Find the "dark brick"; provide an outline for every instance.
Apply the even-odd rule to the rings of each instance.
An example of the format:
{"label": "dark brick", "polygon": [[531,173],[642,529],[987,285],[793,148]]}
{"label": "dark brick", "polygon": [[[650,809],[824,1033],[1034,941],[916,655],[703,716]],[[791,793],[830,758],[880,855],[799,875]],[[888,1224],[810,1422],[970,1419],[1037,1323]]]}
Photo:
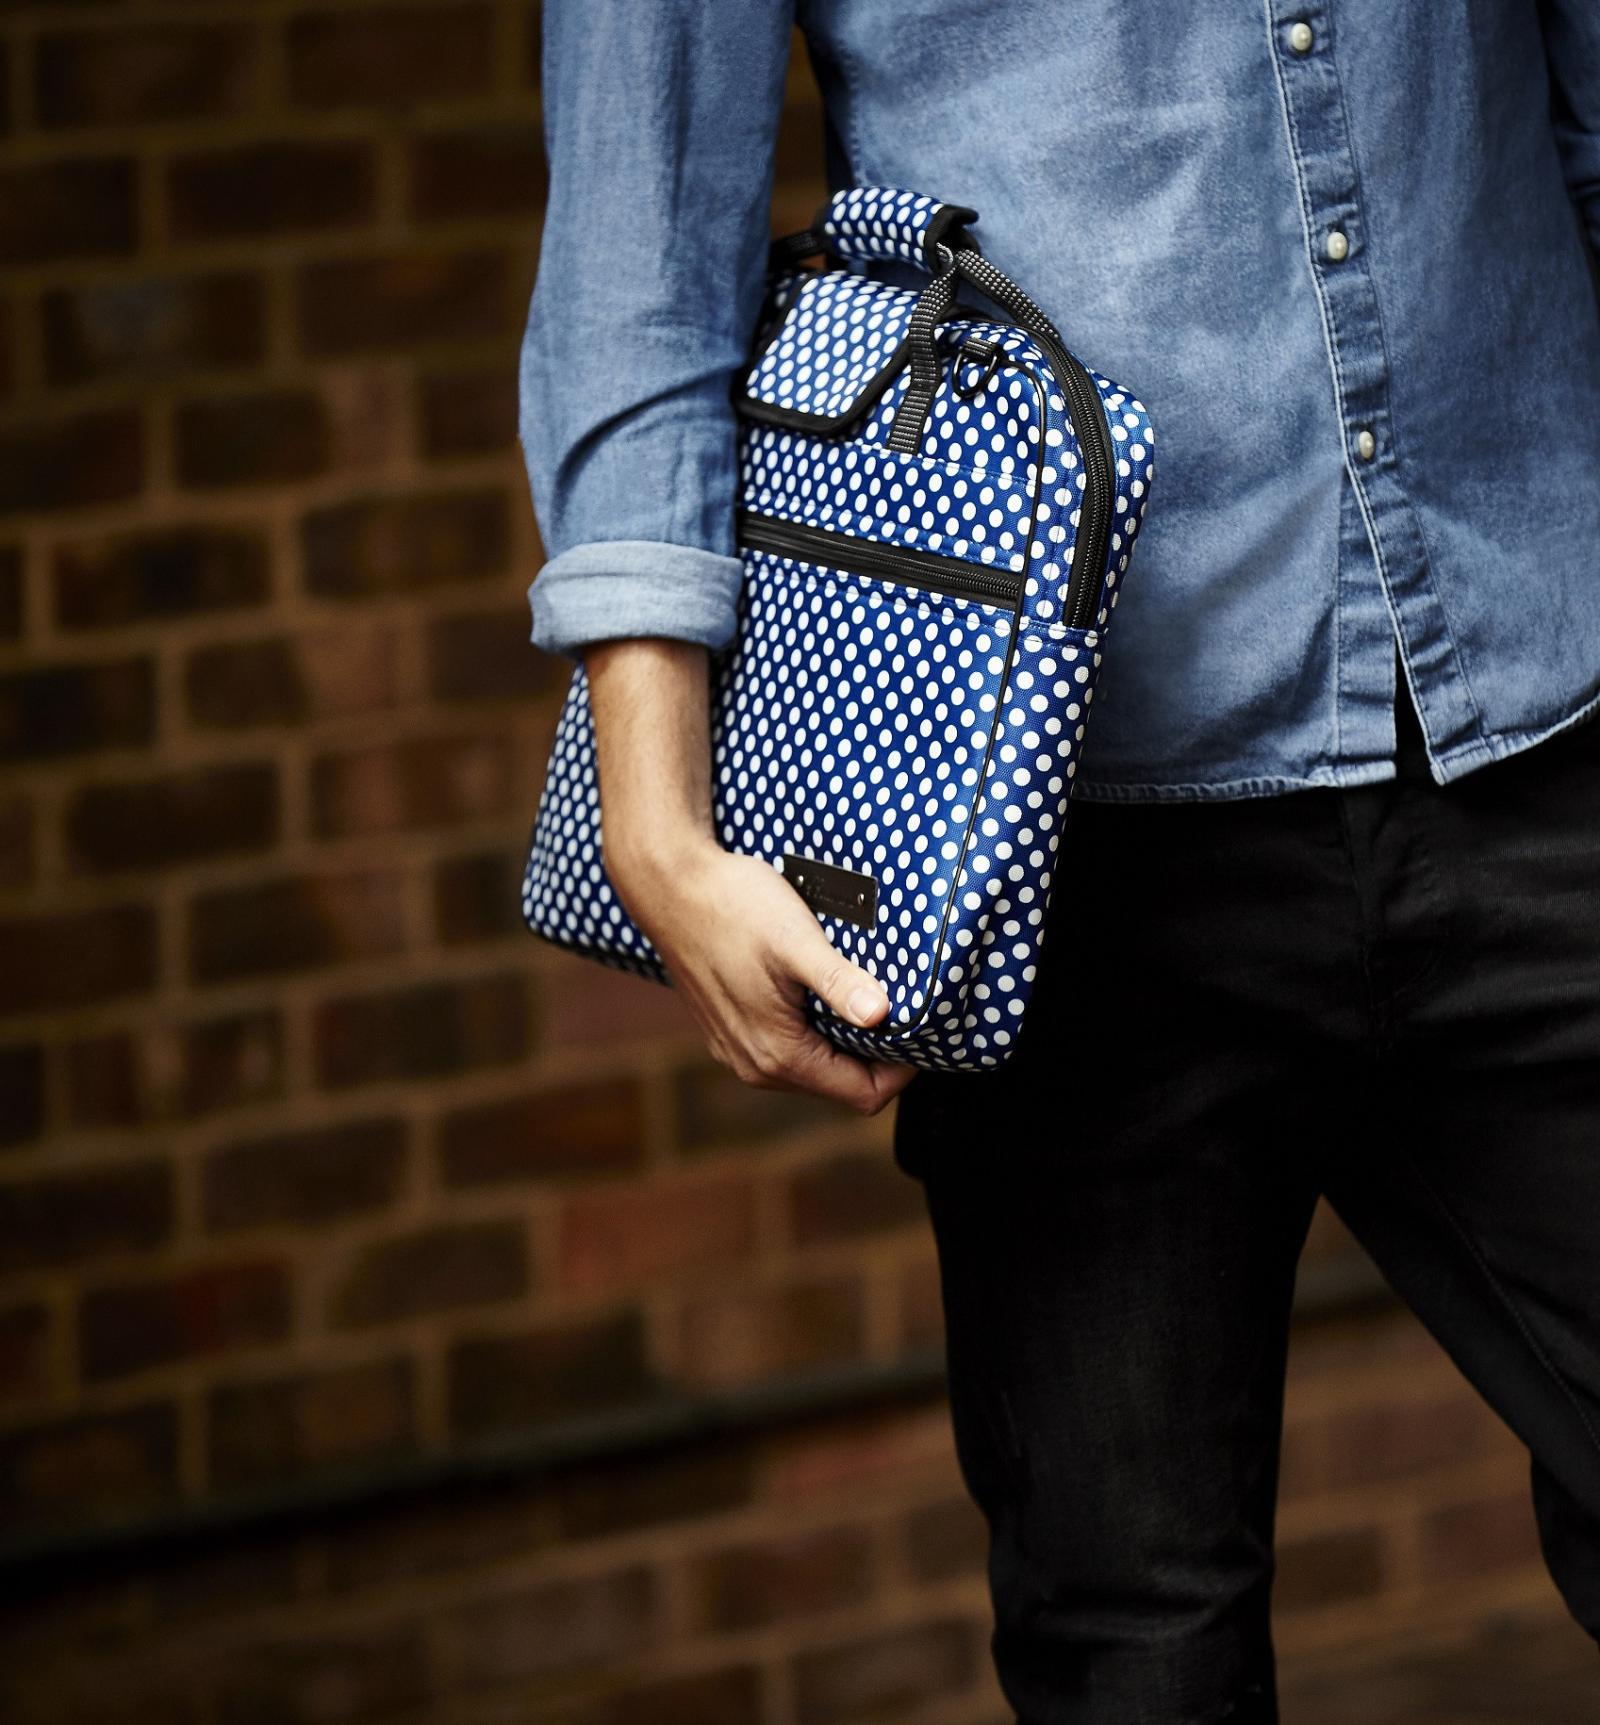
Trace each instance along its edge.
{"label": "dark brick", "polygon": [[220,1490],[286,1482],[337,1469],[367,1466],[413,1452],[416,1442],[412,1373],[409,1361],[393,1360],[224,1386],[212,1391],[209,1400],[209,1450],[211,1486]]}
{"label": "dark brick", "polygon": [[177,1424],[173,1408],[163,1405],[150,1405],[110,1413],[73,1418],[0,1437],[0,1505],[11,1530],[66,1526],[147,1511],[171,1502],[177,1495]]}
{"label": "dark brick", "polygon": [[53,1326],[50,1310],[42,1304],[28,1303],[0,1310],[0,1405],[9,1405],[36,1399],[48,1389],[50,1377],[50,1358]]}
{"label": "dark brick", "polygon": [[283,1091],[283,1029],[281,1019],[274,1011],[256,1010],[190,1024],[181,1034],[180,1071],[174,1111],[186,1121],[206,1117],[232,1108],[277,1097]]}
{"label": "dark brick", "polygon": [[519,1060],[528,1052],[530,1024],[525,978],[518,972],[485,978],[423,984],[385,993],[341,998],[323,1003],[314,1014],[313,1033],[318,1083],[335,1090],[385,1080],[434,1078]]}
{"label": "dark brick", "polygon": [[1285,1612],[1331,1605],[1376,1595],[1384,1583],[1380,1538],[1375,1530],[1365,1528],[1324,1533],[1280,1543],[1273,1593],[1274,1609]]}
{"label": "dark brick", "polygon": [[316,1632],[294,1640],[273,1640],[252,1645],[229,1658],[218,1694],[218,1725],[332,1725],[344,1721],[391,1719],[410,1712],[428,1699],[429,1686],[422,1636],[421,1618],[353,1630]]}
{"label": "dark brick", "polygon": [[163,1119],[191,1120],[281,1095],[283,1083],[282,1025],[276,1013],[261,1009],[183,1025],[158,1025],[75,1041],[66,1048],[67,1102],[72,1124],[89,1129],[136,1126]]}
{"label": "dark brick", "polygon": [[749,1383],[860,1358],[865,1342],[865,1316],[862,1289],[853,1278],[840,1277],[700,1296],[686,1303],[682,1316],[681,1374],[687,1383],[712,1388]]}
{"label": "dark brick", "polygon": [[177,473],[181,483],[198,489],[283,482],[310,477],[325,470],[329,461],[331,442],[328,414],[320,396],[309,390],[284,390],[235,398],[199,400],[179,405],[174,422]]}
{"label": "dark brick", "polygon": [[964,1497],[918,1508],[908,1516],[905,1529],[906,1546],[913,1571],[920,1580],[939,1582],[959,1576],[977,1576],[983,1574],[988,1550],[988,1531],[982,1516],[970,1499]]}
{"label": "dark brick", "polygon": [[434,343],[481,340],[514,334],[518,315],[515,306],[524,283],[514,284],[509,259],[504,252],[474,250],[466,252],[413,252],[308,263],[297,277],[297,315],[302,348],[311,355],[324,356],[416,349]]}
{"label": "dark brick", "polygon": [[461,944],[492,940],[522,931],[519,886],[522,861],[508,852],[493,852],[445,859],[434,865],[435,928],[442,943]]}
{"label": "dark brick", "polygon": [[395,707],[401,697],[401,657],[396,630],[382,626],[326,628],[297,638],[279,637],[249,642],[229,642],[198,649],[186,659],[184,674],[186,701],[191,718],[199,725],[222,729],[290,725]]}
{"label": "dark brick", "polygon": [[627,1678],[622,1688],[563,1707],[545,1725],[636,1725],[637,1721],[649,1720],[650,1725],[762,1725],[766,1718],[760,1674],[753,1666],[740,1666],[665,1678]]}
{"label": "dark brick", "polygon": [[77,257],[106,256],[132,253],[138,242],[137,186],[134,162],[124,159],[80,159],[0,168],[0,264],[19,265]]}
{"label": "dark brick", "polygon": [[249,237],[348,226],[367,222],[375,211],[377,178],[372,148],[365,140],[293,141],[288,140],[189,153],[175,158],[168,167],[167,185],[172,237],[180,241]]}
{"label": "dark brick", "polygon": [[642,1166],[644,1145],[643,1099],[636,1084],[610,1081],[554,1088],[447,1112],[439,1126],[439,1151],[444,1179],[450,1186],[468,1186],[554,1176],[587,1176],[608,1172],[625,1172]]}
{"label": "dark brick", "polygon": [[405,890],[399,874],[358,873],[282,878],[202,894],[190,904],[188,941],[190,973],[197,982],[211,983],[325,967],[339,962],[385,955],[403,950],[406,944]]}
{"label": "dark brick", "polygon": [[317,12],[291,19],[288,36],[290,90],[296,103],[323,108],[357,105],[394,107],[480,95],[489,90],[493,73],[494,31],[489,6],[457,0],[450,5],[398,5],[360,13]]}
{"label": "dark brick", "polygon": [[139,1043],[133,1033],[122,1032],[70,1042],[65,1052],[67,1109],[71,1123],[78,1128],[101,1129],[142,1125],[156,1113],[146,1093]]}
{"label": "dark brick", "polygon": [[22,637],[26,625],[25,606],[25,575],[23,555],[18,547],[2,547],[0,551],[0,639],[15,641]]}
{"label": "dark brick", "polygon": [[80,1356],[85,1377],[92,1382],[120,1377],[183,1360],[213,1356],[285,1340],[290,1328],[289,1280],[281,1263],[244,1263],[198,1269],[159,1282],[106,1286],[84,1295],[79,1306]]}
{"label": "dark brick", "polygon": [[419,737],[351,752],[319,756],[310,765],[311,828],[321,838],[430,829],[511,815],[519,805],[509,738],[492,735]]}
{"label": "dark brick", "polygon": [[271,593],[266,541],[256,532],[220,527],[195,527],[119,536],[112,539],[63,547],[56,553],[54,570],[56,619],[67,630],[114,628],[134,623],[229,611],[263,603]]}
{"label": "dark brick", "polygon": [[161,869],[212,857],[264,850],[276,843],[281,828],[276,767],[263,762],[202,768],[146,781],[84,785],[73,797],[66,812],[66,836],[73,863],[93,873]]}
{"label": "dark brick", "polygon": [[375,1119],[254,1138],[222,1146],[208,1154],[202,1168],[202,1206],[206,1228],[219,1232],[287,1224],[303,1228],[327,1224],[389,1206],[399,1194],[405,1165],[406,1135],[404,1124],[397,1119]]}
{"label": "dark brick", "polygon": [[306,586],[313,595],[326,598],[359,598],[389,593],[419,592],[497,575],[506,567],[510,548],[510,527],[505,494],[499,491],[474,492],[351,502],[312,512],[304,522],[302,538]]}
{"label": "dark brick", "polygon": [[461,1341],[451,1351],[449,1366],[451,1425],[458,1437],[469,1438],[523,1429],[637,1403],[655,1395],[660,1387],[649,1362],[641,1316],[633,1313],[512,1335]]}
{"label": "dark brick", "polygon": [[254,41],[243,26],[179,23],[109,31],[49,32],[39,38],[35,47],[35,111],[40,124],[50,129],[167,122],[238,113],[248,105],[253,83]]}
{"label": "dark brick", "polygon": [[638,1567],[607,1575],[589,1575],[547,1583],[516,1593],[489,1597],[455,1607],[443,1615],[439,1628],[450,1650],[451,1666],[466,1686],[505,1684],[547,1673],[605,1669],[649,1644],[655,1620],[655,1584],[649,1569]]}
{"label": "dark brick", "polygon": [[35,820],[33,804],[26,796],[19,794],[0,798],[0,888],[16,888],[30,885],[35,877]]}
{"label": "dark brick", "polygon": [[206,276],[95,283],[46,292],[41,305],[46,375],[53,384],[67,385],[104,380],[152,382],[207,369],[229,369],[258,363],[264,351],[264,295],[261,280],[237,273]]}
{"label": "dark brick", "polygon": [[439,459],[497,453],[512,449],[516,444],[518,429],[518,385],[513,369],[502,365],[489,370],[429,375],[418,383],[422,449],[427,457]]}
{"label": "dark brick", "polygon": [[558,1489],[557,1524],[561,1538],[574,1544],[674,1522],[698,1521],[746,1506],[752,1501],[755,1482],[753,1456],[747,1445],[718,1443],[657,1456],[631,1457],[625,1463],[603,1462],[563,1478]]}
{"label": "dark brick", "polygon": [[804,1245],[924,1224],[926,1215],[921,1185],[906,1176],[888,1154],[849,1152],[797,1172],[791,1179],[789,1197],[792,1228],[796,1242]]}
{"label": "dark brick", "polygon": [[78,1263],[118,1253],[148,1250],[162,1244],[170,1235],[173,1217],[172,1171],[164,1161],[148,1160],[109,1165],[0,1184],[0,1274]]}
{"label": "dark brick", "polygon": [[156,922],[152,911],[146,906],[122,906],[0,921],[0,946],[7,958],[0,976],[0,1012],[53,1011],[100,1005],[108,999],[143,992],[152,986],[156,973]]}
{"label": "dark brick", "polygon": [[45,1116],[45,1061],[43,1048],[35,1043],[0,1047],[0,1147],[10,1147],[33,1141],[42,1132]]}
{"label": "dark brick", "polygon": [[533,215],[542,207],[547,193],[546,158],[537,127],[525,124],[427,134],[413,139],[410,146],[411,215],[422,221],[465,219],[484,216]]}
{"label": "dark brick", "polygon": [[779,1621],[863,1604],[871,1593],[871,1554],[869,1538],[860,1529],[833,1529],[764,1544],[747,1544],[708,1553],[690,1564],[688,1587],[698,1627],[713,1631],[750,1629]]}
{"label": "dark brick", "polygon": [[977,1624],[961,1619],[947,1619],[887,1631],[843,1645],[802,1652],[795,1662],[798,1725],[841,1725],[845,1721],[864,1721],[897,1716],[918,1706],[931,1706],[973,1686],[981,1669]]}
{"label": "dark brick", "polygon": [[398,1237],[375,1241],[364,1247],[333,1293],[330,1315],[334,1327],[353,1328],[398,1321],[434,1312],[514,1298],[527,1291],[528,1273],[524,1228],[517,1221],[437,1226]]}
{"label": "dark brick", "polygon": [[0,761],[40,760],[104,749],[148,746],[153,736],[155,700],[151,660],[138,658],[88,664],[41,667],[0,676]]}
{"label": "dark brick", "polygon": [[0,433],[0,514],[42,513],[90,507],[125,500],[138,494],[143,482],[143,445],[140,415],[133,409],[112,409],[26,425]]}
{"label": "dark brick", "polygon": [[761,1089],[740,1083],[726,1068],[708,1063],[678,1073],[675,1088],[680,1143],[690,1152],[756,1143],[824,1125],[831,1117],[827,1104],[814,1097]]}
{"label": "dark brick", "polygon": [[526,701],[563,687],[572,670],[568,663],[533,648],[528,641],[528,615],[525,605],[493,613],[438,617],[428,626],[432,692],[437,699],[457,702]]}

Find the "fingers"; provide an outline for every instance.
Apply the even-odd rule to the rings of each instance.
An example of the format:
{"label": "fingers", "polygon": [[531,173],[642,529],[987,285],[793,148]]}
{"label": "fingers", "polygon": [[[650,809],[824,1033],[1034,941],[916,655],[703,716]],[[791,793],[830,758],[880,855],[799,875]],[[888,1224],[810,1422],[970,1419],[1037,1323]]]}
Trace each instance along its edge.
{"label": "fingers", "polygon": [[842,1052],[815,1032],[807,1032],[782,1058],[772,1061],[757,1082],[769,1087],[795,1089],[828,1097],[867,1115],[878,1113],[909,1081],[915,1069],[859,1059]]}
{"label": "fingers", "polygon": [[786,941],[781,957],[790,973],[826,1003],[833,1012],[847,1022],[862,1027],[869,1027],[888,1015],[889,999],[882,985],[865,970],[847,961],[829,942],[818,924],[806,915]]}

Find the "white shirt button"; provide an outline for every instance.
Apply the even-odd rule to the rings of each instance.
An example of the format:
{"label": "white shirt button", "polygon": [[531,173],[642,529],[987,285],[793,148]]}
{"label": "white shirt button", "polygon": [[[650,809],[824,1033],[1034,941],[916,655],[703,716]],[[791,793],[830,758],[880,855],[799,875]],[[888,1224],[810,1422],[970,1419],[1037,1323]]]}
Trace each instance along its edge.
{"label": "white shirt button", "polygon": [[1374,434],[1368,429],[1362,429],[1356,437],[1356,448],[1359,458],[1363,461],[1371,461],[1375,455],[1377,446]]}
{"label": "white shirt button", "polygon": [[1289,45],[1296,54],[1303,55],[1309,53],[1314,43],[1314,34],[1310,25],[1302,20],[1292,25],[1288,33]]}
{"label": "white shirt button", "polygon": [[1347,257],[1350,249],[1349,240],[1343,231],[1336,229],[1328,233],[1325,243],[1325,252],[1328,259],[1336,263],[1344,261]]}

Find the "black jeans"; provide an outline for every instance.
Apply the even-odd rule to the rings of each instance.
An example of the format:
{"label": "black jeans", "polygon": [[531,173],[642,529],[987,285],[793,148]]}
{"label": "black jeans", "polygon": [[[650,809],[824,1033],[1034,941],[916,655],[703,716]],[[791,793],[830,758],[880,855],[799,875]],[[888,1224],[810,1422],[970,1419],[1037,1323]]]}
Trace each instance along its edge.
{"label": "black jeans", "polygon": [[965,1481],[990,1522],[996,1667],[1023,1725],[1259,1725],[1276,1720],[1268,1610],[1287,1329],[1295,1266],[1318,1193],[1324,1193],[1397,1289],[1531,1450],[1536,1508],[1548,1564],[1576,1619],[1600,1639],[1600,724],[1589,722],[1445,789],[1432,784],[1406,700],[1395,783],[1234,803],[1075,806],[1034,1001],[1012,1062],[998,1074],[921,1074],[901,1098],[895,1159],[923,1182],[940,1253],[954,1422]]}

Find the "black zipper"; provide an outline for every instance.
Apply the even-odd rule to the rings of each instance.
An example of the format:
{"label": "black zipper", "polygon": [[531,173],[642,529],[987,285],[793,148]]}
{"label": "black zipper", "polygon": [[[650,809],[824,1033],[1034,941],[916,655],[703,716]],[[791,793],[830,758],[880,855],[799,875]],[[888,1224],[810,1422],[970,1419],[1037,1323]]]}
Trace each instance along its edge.
{"label": "black zipper", "polygon": [[1108,539],[1115,491],[1113,451],[1100,392],[1084,366],[1059,343],[1037,331],[1030,330],[1063,386],[1085,465],[1086,482],[1080,509],[1067,602],[1067,625],[1084,630],[1095,625],[1106,560]]}
{"label": "black zipper", "polygon": [[867,574],[964,599],[1003,604],[1015,611],[1020,605],[1025,582],[1023,573],[988,568],[954,557],[875,542],[850,534],[802,525],[747,511],[738,512],[737,538],[740,546],[840,570]]}

